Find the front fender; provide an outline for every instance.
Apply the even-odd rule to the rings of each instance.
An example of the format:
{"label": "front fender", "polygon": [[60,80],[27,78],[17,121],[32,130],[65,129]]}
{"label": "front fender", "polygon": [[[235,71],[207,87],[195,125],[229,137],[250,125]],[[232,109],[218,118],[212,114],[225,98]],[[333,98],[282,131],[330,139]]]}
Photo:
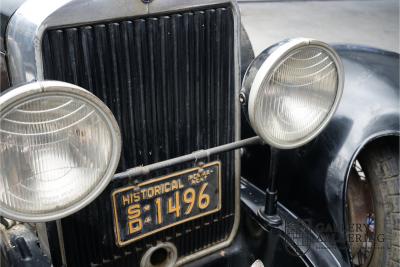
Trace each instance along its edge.
{"label": "front fender", "polygon": [[282,158],[279,176],[280,180],[279,191],[281,201],[303,218],[311,219],[321,228],[330,225],[336,234],[335,241],[341,252],[343,259],[349,263],[349,256],[345,236],[345,203],[346,181],[350,167],[356,155],[365,144],[375,138],[390,135],[399,135],[400,131],[399,120],[399,54],[370,48],[346,45],[334,46],[343,61],[345,73],[345,81],[342,99],[337,111],[326,129],[311,143],[301,148],[288,151],[282,151]]}

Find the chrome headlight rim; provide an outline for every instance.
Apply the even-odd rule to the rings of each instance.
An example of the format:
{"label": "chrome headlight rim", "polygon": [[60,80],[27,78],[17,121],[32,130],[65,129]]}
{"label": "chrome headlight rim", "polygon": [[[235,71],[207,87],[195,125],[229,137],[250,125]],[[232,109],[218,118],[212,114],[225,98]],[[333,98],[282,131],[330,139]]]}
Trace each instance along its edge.
{"label": "chrome headlight rim", "polygon": [[41,96],[68,96],[91,104],[106,123],[110,131],[112,142],[112,151],[110,161],[104,174],[100,180],[89,193],[73,204],[59,210],[41,213],[32,213],[30,214],[14,210],[6,207],[0,202],[0,215],[10,219],[25,222],[46,222],[60,219],[77,212],[95,200],[104,190],[108,186],[114,175],[119,163],[122,146],[122,141],[120,129],[111,111],[103,102],[90,92],[80,87],[69,83],[58,81],[38,81],[11,88],[0,94],[0,114],[5,115],[16,106]]}
{"label": "chrome headlight rim", "polygon": [[[253,130],[267,143],[272,146],[279,149],[291,149],[300,147],[308,143],[321,133],[328,124],[333,116],[340,102],[341,97],[343,93],[344,81],[344,71],[342,63],[338,54],[326,43],[314,39],[306,38],[293,38],[281,42],[271,47],[263,52],[265,54],[258,56],[265,59],[259,66],[255,66],[257,69],[249,90],[247,107],[248,117]],[[262,90],[262,84],[266,81],[270,80],[275,70],[293,51],[303,47],[315,47],[321,49],[328,54],[336,65],[337,73],[337,86],[336,95],[330,110],[327,114],[322,122],[314,131],[302,138],[296,141],[288,143],[279,142],[263,134],[259,127],[261,127],[256,119],[256,100],[259,95],[259,91]]]}

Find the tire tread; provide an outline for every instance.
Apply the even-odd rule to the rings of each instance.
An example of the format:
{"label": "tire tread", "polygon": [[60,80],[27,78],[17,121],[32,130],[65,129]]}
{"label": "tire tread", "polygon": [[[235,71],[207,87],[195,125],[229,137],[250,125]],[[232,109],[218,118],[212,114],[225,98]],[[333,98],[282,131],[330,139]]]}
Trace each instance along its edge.
{"label": "tire tread", "polygon": [[375,205],[384,207],[384,230],[385,242],[384,246],[377,249],[384,249],[384,253],[376,252],[382,256],[381,266],[400,266],[400,188],[399,161],[398,140],[391,142],[393,140],[380,139],[366,146],[359,156],[360,163],[368,179],[370,179],[373,186],[378,186],[381,197],[377,199]]}

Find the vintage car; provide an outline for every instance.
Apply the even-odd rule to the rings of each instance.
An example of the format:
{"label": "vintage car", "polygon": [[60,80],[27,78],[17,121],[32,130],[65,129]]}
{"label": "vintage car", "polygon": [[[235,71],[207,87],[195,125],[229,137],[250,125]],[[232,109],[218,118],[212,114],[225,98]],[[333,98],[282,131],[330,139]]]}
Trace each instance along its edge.
{"label": "vintage car", "polygon": [[238,5],[234,0],[2,0],[0,46],[0,266],[277,266],[400,266],[399,111],[399,53],[352,45],[331,46],[321,41],[302,37],[286,39],[266,49],[256,58],[242,25]]}

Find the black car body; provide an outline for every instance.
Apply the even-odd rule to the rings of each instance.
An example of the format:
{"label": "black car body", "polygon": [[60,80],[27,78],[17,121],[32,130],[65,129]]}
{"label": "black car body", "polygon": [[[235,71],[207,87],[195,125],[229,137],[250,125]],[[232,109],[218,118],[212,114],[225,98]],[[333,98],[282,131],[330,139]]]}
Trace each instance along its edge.
{"label": "black car body", "polygon": [[[79,85],[96,95],[111,109],[120,127],[123,144],[121,158],[114,179],[98,197],[84,208],[56,221],[20,223],[3,217],[0,226],[0,266],[139,266],[147,252],[166,243],[172,243],[180,265],[197,266],[249,266],[258,259],[268,266],[312,265],[317,266],[352,266],[347,237],[346,186],[350,170],[359,152],[369,143],[399,136],[399,54],[361,46],[339,45],[334,47],[343,61],[345,77],[344,91],[340,105],[328,125],[315,140],[299,148],[279,151],[274,155],[280,159],[275,174],[278,178],[279,197],[278,212],[284,223],[275,226],[264,219],[260,212],[264,206],[266,186],[270,177],[270,146],[263,144],[253,131],[239,103],[239,93],[244,72],[254,56],[244,31],[240,30],[240,16],[236,2],[215,0],[185,1],[107,1],[79,0],[39,2],[29,1],[9,1],[1,11],[0,53],[1,57],[1,91],[39,80],[57,80]],[[221,192],[222,207],[215,213],[176,225],[129,244],[121,246],[116,239],[111,195],[117,189],[217,160],[222,165]],[[138,166],[149,166],[186,155],[193,155],[187,159],[146,170],[135,169],[139,175],[133,176],[125,171]],[[236,145],[212,152],[208,150],[232,143]]]}

